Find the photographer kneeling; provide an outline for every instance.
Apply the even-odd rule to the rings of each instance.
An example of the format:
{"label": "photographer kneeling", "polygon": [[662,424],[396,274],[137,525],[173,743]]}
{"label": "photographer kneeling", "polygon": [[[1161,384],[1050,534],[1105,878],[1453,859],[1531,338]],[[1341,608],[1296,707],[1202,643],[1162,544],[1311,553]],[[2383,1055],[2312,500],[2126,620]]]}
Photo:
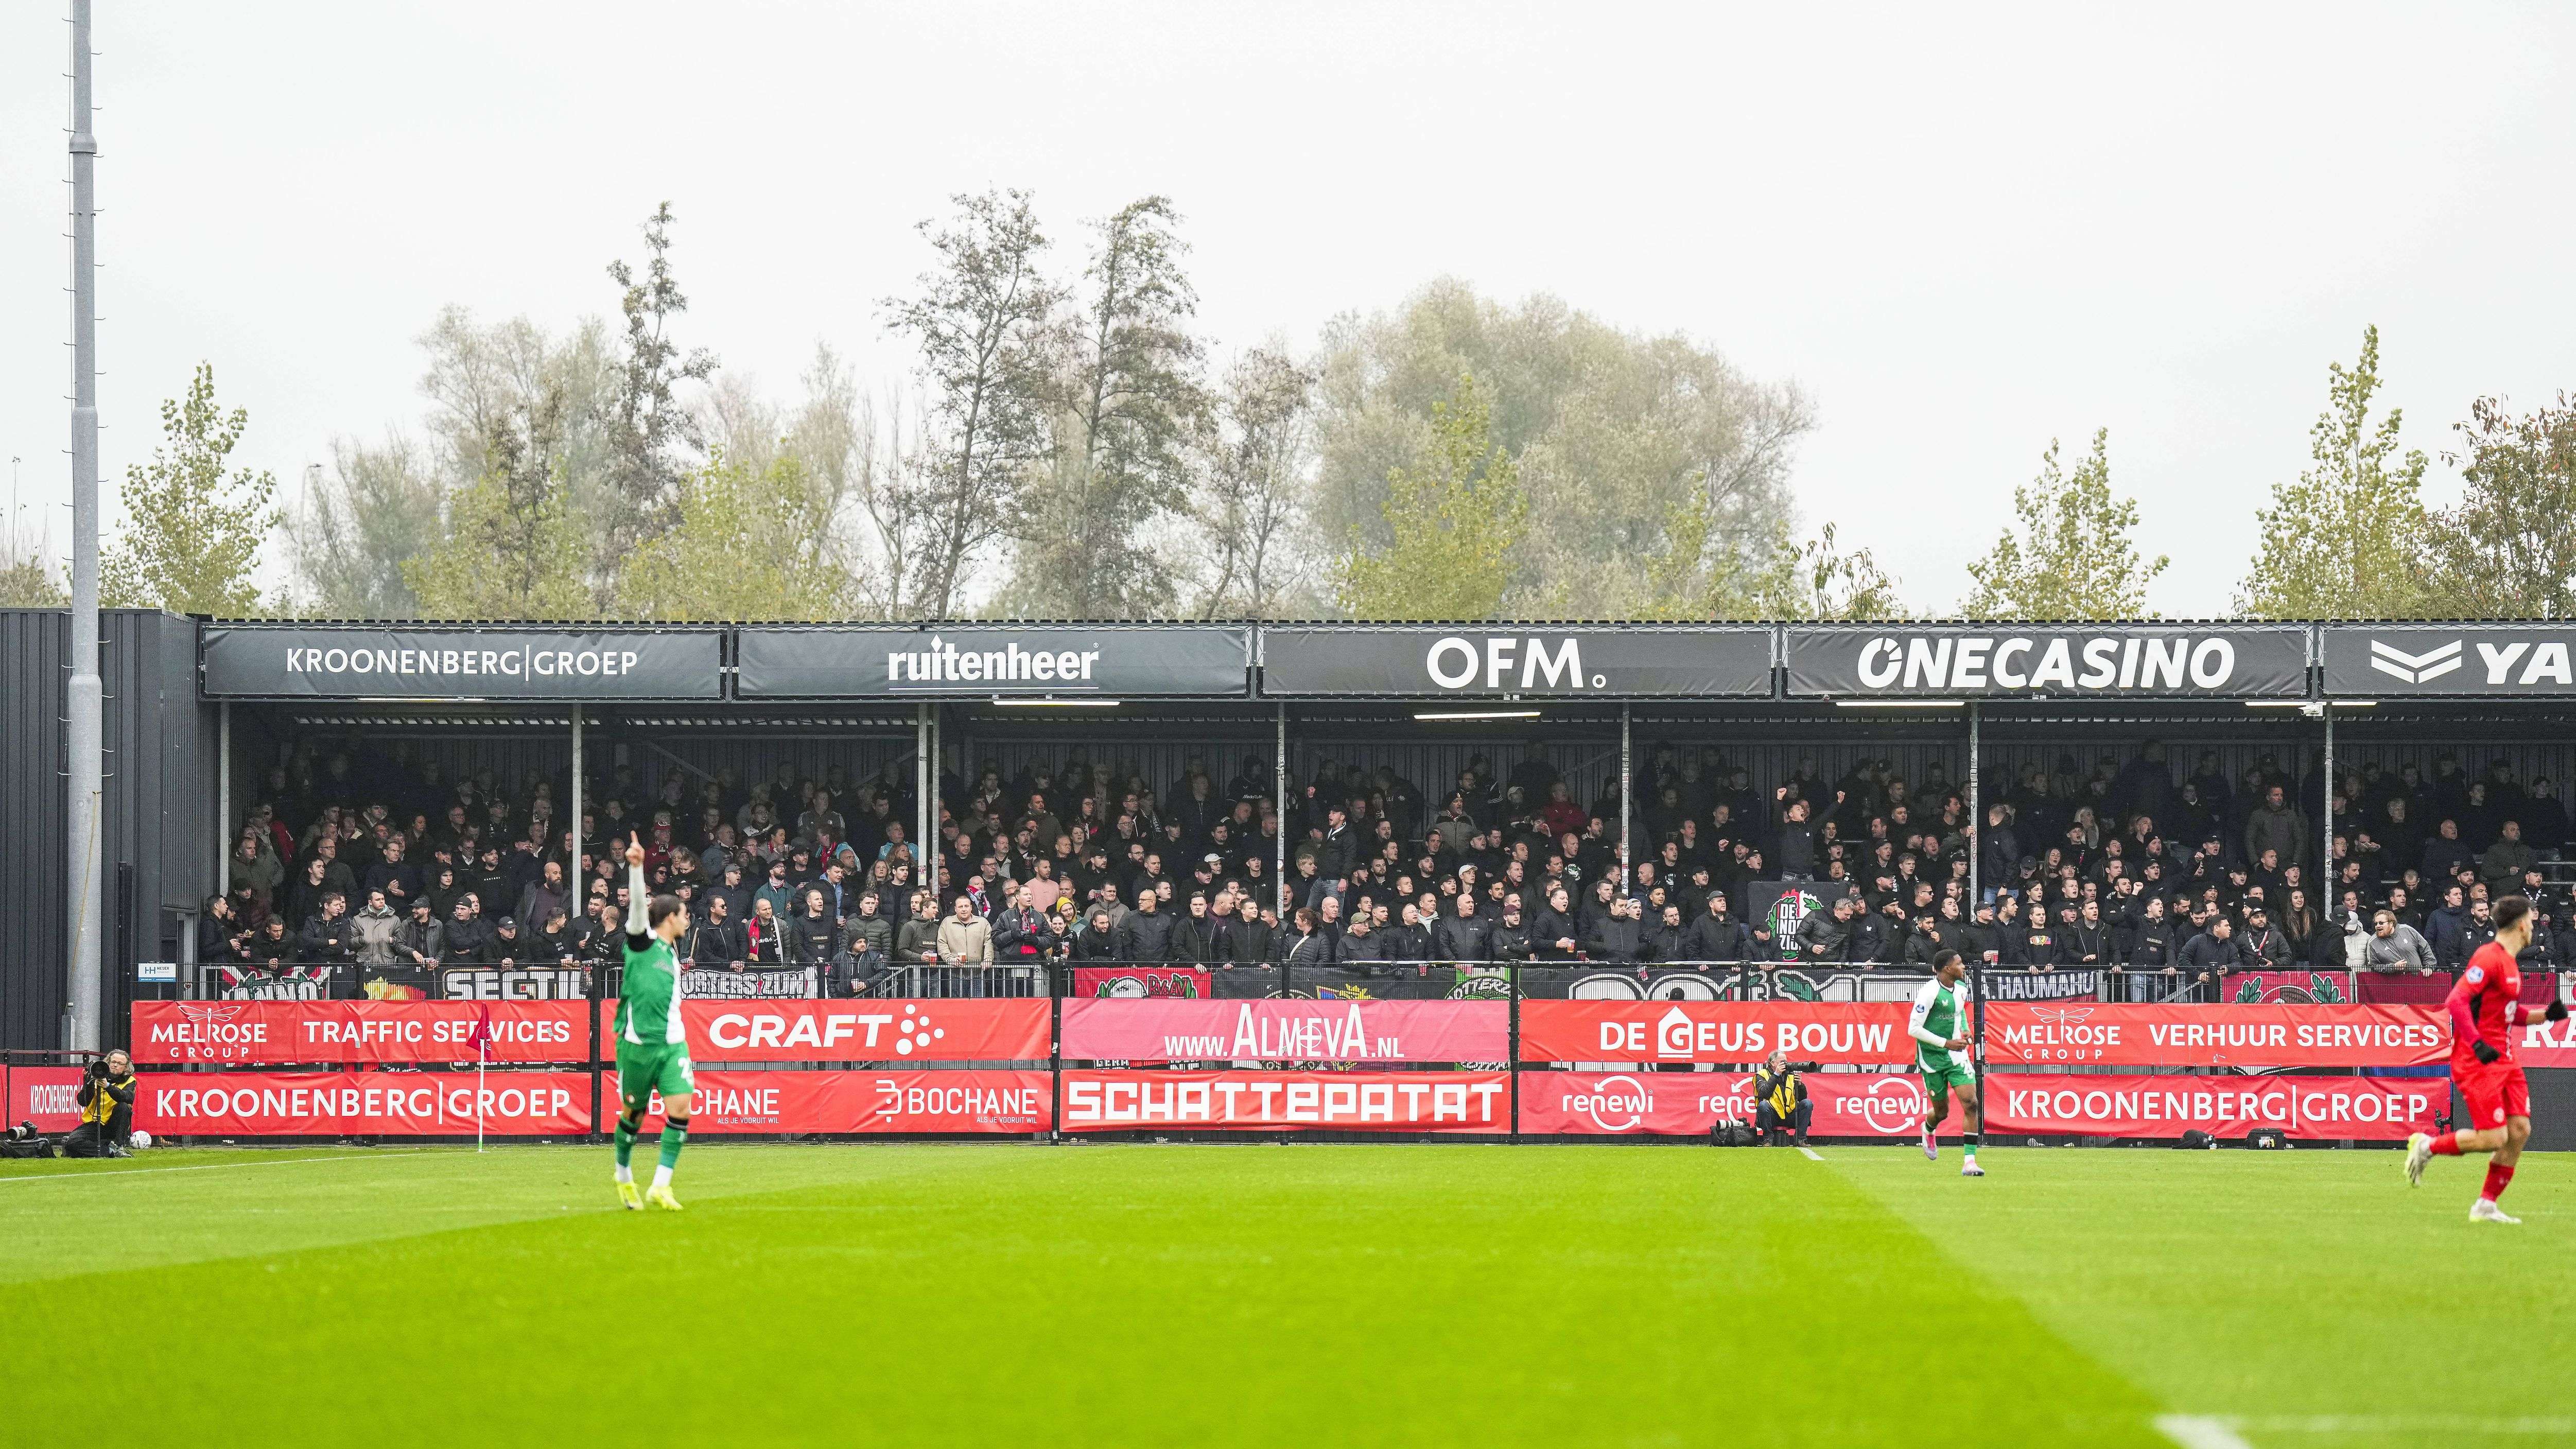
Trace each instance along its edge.
{"label": "photographer kneeling", "polygon": [[75,1097],[81,1112],[81,1122],[60,1144],[63,1156],[76,1158],[127,1157],[138,1081],[128,1052],[118,1048],[91,1062]]}
{"label": "photographer kneeling", "polygon": [[1775,1050],[1755,1072],[1756,1126],[1759,1143],[1772,1146],[1776,1136],[1781,1143],[1805,1146],[1814,1108],[1800,1074],[1818,1069],[1818,1063],[1789,1063],[1785,1052]]}

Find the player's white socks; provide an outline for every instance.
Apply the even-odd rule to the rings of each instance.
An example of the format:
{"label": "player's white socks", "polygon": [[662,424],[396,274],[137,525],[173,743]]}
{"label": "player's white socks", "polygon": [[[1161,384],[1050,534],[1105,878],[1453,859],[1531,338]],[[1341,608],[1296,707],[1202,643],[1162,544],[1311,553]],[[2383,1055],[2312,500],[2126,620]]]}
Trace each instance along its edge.
{"label": "player's white socks", "polygon": [[618,1164],[614,1170],[614,1181],[620,1184],[630,1184],[634,1181],[631,1166],[624,1164]]}
{"label": "player's white socks", "polygon": [[658,1190],[667,1188],[672,1181],[673,1169],[667,1166],[657,1165],[651,1185],[652,1189]]}

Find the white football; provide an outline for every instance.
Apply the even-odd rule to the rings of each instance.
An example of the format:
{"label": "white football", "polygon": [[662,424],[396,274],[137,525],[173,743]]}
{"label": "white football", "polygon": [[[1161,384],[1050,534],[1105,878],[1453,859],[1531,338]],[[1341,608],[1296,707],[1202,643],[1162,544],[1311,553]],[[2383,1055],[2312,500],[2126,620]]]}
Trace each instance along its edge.
{"label": "white football", "polygon": [[136,1149],[148,1149],[152,1144],[151,1134],[147,1131],[137,1130],[130,1135],[131,1146]]}

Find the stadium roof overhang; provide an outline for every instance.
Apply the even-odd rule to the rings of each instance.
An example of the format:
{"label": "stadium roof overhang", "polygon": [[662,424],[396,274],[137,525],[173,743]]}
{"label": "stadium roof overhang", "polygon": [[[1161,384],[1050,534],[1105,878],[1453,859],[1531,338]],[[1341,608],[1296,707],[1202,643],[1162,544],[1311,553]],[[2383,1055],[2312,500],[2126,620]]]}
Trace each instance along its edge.
{"label": "stadium roof overhang", "polygon": [[1625,707],[1639,717],[1783,722],[1864,712],[1932,717],[1975,703],[1995,722],[2220,721],[2250,709],[2399,718],[2436,712],[2455,727],[2466,707],[2518,725],[2576,707],[2576,625],[2548,622],[2257,623],[2221,621],[1700,624],[1586,621],[1442,623],[965,621],[927,625],[821,624],[650,626],[602,622],[487,623],[200,621],[200,687],[206,699],[287,703],[310,713],[520,726],[581,703],[687,730],[806,725],[817,730],[901,728],[929,702],[1010,728],[1024,721],[1115,715],[1248,725],[1291,703],[1301,717],[1583,720]]}

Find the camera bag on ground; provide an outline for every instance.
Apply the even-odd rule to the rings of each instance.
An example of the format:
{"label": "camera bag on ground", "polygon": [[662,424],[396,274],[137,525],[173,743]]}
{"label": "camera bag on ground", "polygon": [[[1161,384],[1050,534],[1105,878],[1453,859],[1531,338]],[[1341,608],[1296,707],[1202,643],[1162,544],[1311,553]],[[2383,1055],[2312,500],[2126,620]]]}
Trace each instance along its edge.
{"label": "camera bag on ground", "polygon": [[8,1128],[4,1136],[0,1136],[0,1159],[52,1158],[55,1154],[54,1145],[34,1128],[31,1122],[23,1122],[19,1125]]}
{"label": "camera bag on ground", "polygon": [[1716,1123],[1711,1130],[1711,1142],[1713,1146],[1728,1147],[1747,1147],[1755,1145],[1759,1139],[1751,1126],[1737,1119],[1727,1118]]}

